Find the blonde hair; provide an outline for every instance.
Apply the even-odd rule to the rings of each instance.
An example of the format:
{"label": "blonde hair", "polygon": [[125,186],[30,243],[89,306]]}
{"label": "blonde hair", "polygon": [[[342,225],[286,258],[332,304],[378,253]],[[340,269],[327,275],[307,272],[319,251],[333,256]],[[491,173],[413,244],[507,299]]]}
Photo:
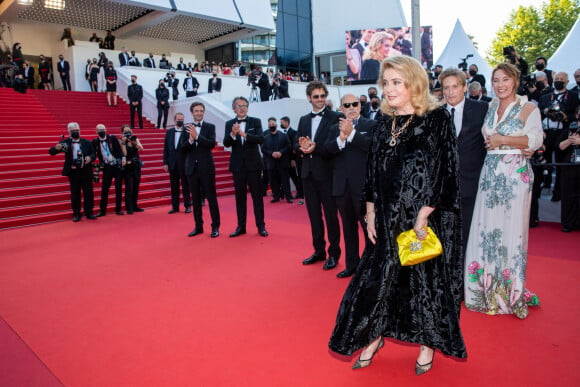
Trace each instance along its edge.
{"label": "blonde hair", "polygon": [[[384,72],[388,69],[392,69],[399,73],[403,80],[405,85],[411,96],[411,105],[413,106],[415,115],[422,115],[429,111],[433,110],[439,106],[437,99],[429,93],[429,81],[426,73],[421,64],[415,59],[409,56],[403,55],[398,55],[384,59],[382,62],[379,74],[378,84],[382,86],[384,83]],[[381,111],[386,114],[394,115],[394,111],[389,105],[386,99],[381,103]]]}
{"label": "blonde hair", "polygon": [[383,59],[382,55],[379,51],[385,40],[391,40],[391,42],[394,42],[394,36],[387,32],[383,31],[378,32],[374,33],[369,42],[368,49],[364,52],[362,60],[370,59],[379,60],[379,61]]}

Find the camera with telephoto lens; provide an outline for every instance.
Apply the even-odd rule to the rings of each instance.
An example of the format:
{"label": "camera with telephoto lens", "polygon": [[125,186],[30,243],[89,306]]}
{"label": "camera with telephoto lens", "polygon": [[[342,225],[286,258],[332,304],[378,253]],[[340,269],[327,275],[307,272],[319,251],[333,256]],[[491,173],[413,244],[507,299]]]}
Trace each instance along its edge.
{"label": "camera with telephoto lens", "polygon": [[76,159],[73,159],[73,165],[77,168],[82,168],[84,165],[84,159],[83,154],[81,150],[78,150]]}
{"label": "camera with telephoto lens", "polygon": [[560,105],[558,101],[553,101],[551,105],[549,106],[546,114],[550,119],[554,121],[561,122],[565,121],[566,117],[564,113],[561,110],[561,109]]}
{"label": "camera with telephoto lens", "polygon": [[516,62],[516,55],[514,46],[507,46],[503,48],[503,56],[510,61],[511,64],[515,64]]}

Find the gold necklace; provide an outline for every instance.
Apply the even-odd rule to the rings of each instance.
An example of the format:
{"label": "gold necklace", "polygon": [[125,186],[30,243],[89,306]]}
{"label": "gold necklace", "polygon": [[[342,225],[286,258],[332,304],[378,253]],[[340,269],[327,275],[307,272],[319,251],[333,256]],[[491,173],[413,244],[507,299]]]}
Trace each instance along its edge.
{"label": "gold necklace", "polygon": [[414,116],[415,115],[411,115],[409,118],[401,128],[397,130],[396,127],[396,116],[397,115],[393,116],[393,121],[391,131],[391,140],[389,141],[389,145],[393,148],[396,144],[398,137],[404,132],[411,122]]}

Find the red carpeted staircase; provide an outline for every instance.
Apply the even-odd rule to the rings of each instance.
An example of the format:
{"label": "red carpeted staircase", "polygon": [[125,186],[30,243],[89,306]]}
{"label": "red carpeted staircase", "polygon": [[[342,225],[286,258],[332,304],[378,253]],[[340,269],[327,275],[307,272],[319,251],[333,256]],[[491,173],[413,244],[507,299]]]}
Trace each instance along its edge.
{"label": "red carpeted staircase", "polygon": [[[70,197],[68,179],[62,175],[63,155],[49,156],[48,149],[62,139],[61,135],[68,136],[66,126],[68,122],[74,121],[80,123],[82,138],[91,139],[96,136],[95,127],[100,122],[107,126],[109,133],[119,135],[121,125],[129,122],[129,106],[120,99],[118,108],[107,106],[105,94],[101,93],[29,90],[27,94],[19,94],[10,89],[0,88],[0,144],[0,229],[71,219]],[[138,204],[144,208],[170,204],[169,176],[163,171],[162,156],[165,131],[155,129],[152,123],[145,121],[145,129],[134,130],[146,150],[140,153],[144,163]],[[216,163],[218,196],[233,194],[233,182],[227,168],[229,154],[220,147],[214,153]],[[101,184],[94,184],[95,194],[95,211],[98,207]],[[109,207],[112,212],[114,205],[114,187],[109,195]]]}

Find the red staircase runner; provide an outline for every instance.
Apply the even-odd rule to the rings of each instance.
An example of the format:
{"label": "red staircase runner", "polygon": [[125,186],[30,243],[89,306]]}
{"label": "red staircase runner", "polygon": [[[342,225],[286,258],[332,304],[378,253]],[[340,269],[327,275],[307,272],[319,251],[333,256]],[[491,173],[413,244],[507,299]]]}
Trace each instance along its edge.
{"label": "red staircase runner", "polygon": [[[10,89],[0,88],[0,114],[3,118],[0,127],[0,142],[4,145],[0,149],[0,229],[71,219],[70,196],[68,179],[61,175],[64,155],[50,156],[47,150],[61,139],[61,135],[68,136],[66,126],[71,121],[78,122],[81,128],[81,137],[88,139],[96,138],[95,127],[98,123],[104,124],[112,134],[119,135],[121,125],[129,122],[129,106],[119,98],[119,108],[107,107],[106,96],[102,93],[29,90],[27,94],[17,93]],[[165,131],[156,129],[153,124],[145,120],[145,129],[135,131],[145,149],[140,155],[144,162],[139,197],[139,205],[144,208],[170,204],[169,175],[163,171],[162,156]],[[233,194],[233,181],[227,169],[229,154],[220,147],[213,152],[216,163],[218,197]],[[96,210],[100,199],[100,184],[94,184]],[[109,194],[109,206],[114,209],[114,187]]]}

